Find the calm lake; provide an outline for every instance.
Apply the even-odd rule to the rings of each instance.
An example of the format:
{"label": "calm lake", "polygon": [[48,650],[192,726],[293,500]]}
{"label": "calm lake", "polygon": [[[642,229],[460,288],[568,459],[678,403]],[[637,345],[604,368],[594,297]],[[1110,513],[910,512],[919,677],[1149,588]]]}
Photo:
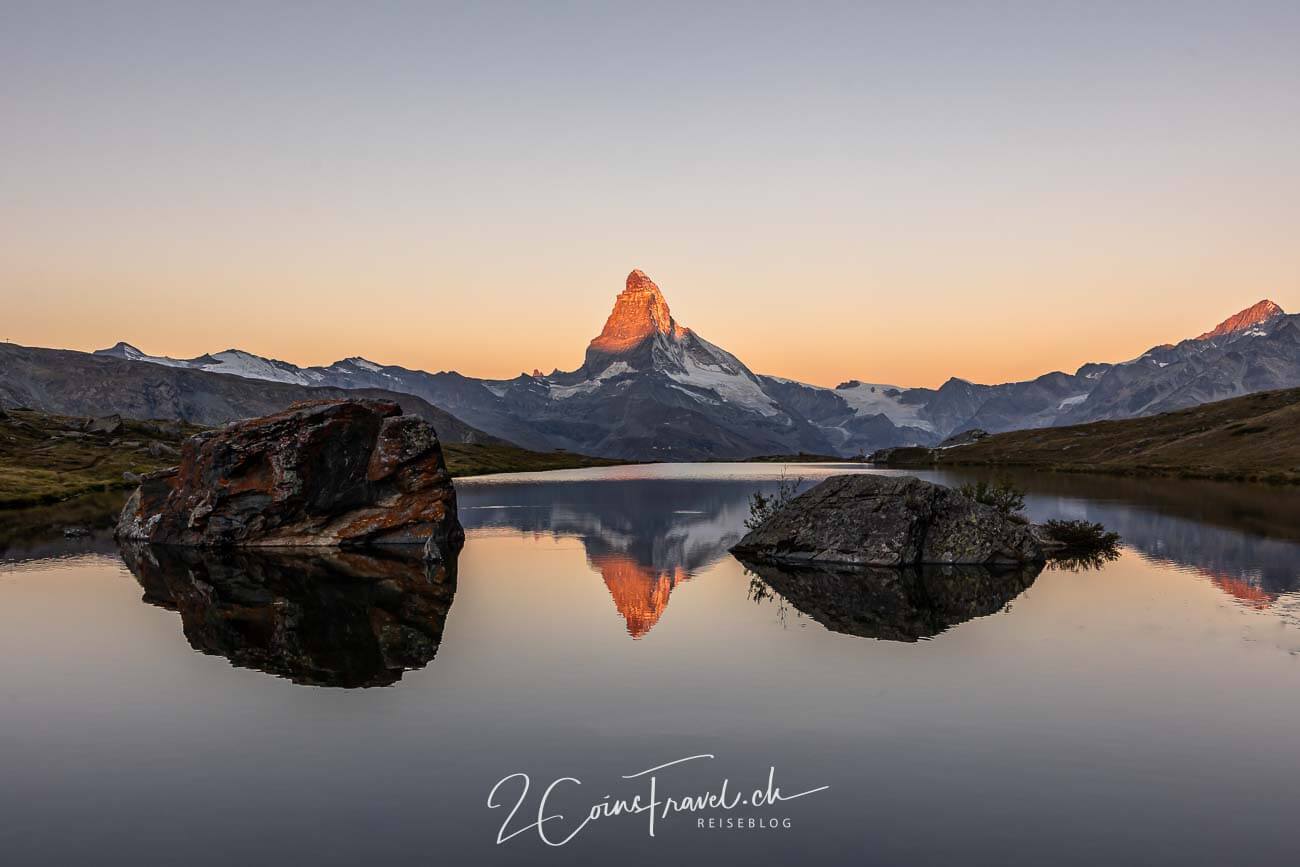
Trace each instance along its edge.
{"label": "calm lake", "polygon": [[[1046,569],[1011,590],[953,600],[939,587],[752,575],[727,552],[742,534],[751,492],[774,489],[783,471],[807,484],[856,466],[737,464],[637,466],[457,480],[467,543],[455,569],[433,569],[396,554],[235,557],[118,549],[104,531],[79,540],[11,537],[0,560],[0,863],[27,864],[807,864],[1292,864],[1300,799],[1300,490],[1059,475],[1017,476],[1031,517],[1098,520],[1124,537],[1122,556],[1097,570]],[[918,473],[955,483],[975,475]],[[633,797],[660,807],[634,813]]]}

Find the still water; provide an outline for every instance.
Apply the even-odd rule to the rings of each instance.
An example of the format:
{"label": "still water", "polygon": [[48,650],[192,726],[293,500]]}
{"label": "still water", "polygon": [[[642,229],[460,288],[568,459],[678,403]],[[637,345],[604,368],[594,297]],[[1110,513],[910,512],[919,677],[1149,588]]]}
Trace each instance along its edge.
{"label": "still water", "polygon": [[[102,532],[70,543],[7,533],[0,561],[0,862],[7,864],[959,864],[1294,864],[1295,818],[1300,811],[1300,492],[1286,489],[1046,475],[1018,477],[1033,517],[1099,520],[1125,537],[1121,558],[1093,571],[1050,570],[955,602],[936,591],[752,574],[726,552],[742,533],[750,493],[774,488],[783,470],[806,484],[852,467],[743,464],[627,467],[457,481],[467,544],[455,568],[431,569],[398,554],[232,557],[118,548]],[[614,804],[653,797],[658,809],[614,815]]]}

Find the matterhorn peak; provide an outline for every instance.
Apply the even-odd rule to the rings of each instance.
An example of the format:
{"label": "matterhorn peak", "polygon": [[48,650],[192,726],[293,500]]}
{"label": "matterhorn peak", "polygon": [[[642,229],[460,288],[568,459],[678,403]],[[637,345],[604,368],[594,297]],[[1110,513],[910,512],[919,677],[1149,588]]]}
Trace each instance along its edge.
{"label": "matterhorn peak", "polygon": [[1284,313],[1283,309],[1271,300],[1264,299],[1230,317],[1222,322],[1212,330],[1202,334],[1196,339],[1201,340],[1223,336],[1245,330]]}
{"label": "matterhorn peak", "polygon": [[638,269],[631,272],[626,279],[625,288],[616,298],[614,307],[601,332],[589,345],[589,351],[611,354],[626,352],[656,334],[662,334],[677,338],[684,336],[688,331],[676,324],[660,289],[646,274]]}

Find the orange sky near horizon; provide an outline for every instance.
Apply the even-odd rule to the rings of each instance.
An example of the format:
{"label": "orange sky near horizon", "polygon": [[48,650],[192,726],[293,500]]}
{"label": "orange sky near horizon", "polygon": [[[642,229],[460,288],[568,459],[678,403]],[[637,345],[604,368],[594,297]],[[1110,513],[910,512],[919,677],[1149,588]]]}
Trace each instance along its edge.
{"label": "orange sky near horizon", "polygon": [[761,372],[829,386],[847,379],[931,387],[952,376],[994,383],[1134,357],[1153,345],[1196,335],[1263,297],[1300,312],[1300,111],[1300,6],[1254,3],[1249,14],[1215,3],[1084,4],[1007,3],[995,15],[975,4],[926,10],[909,4],[826,3],[815,16],[788,7],[609,4],[586,10],[527,4],[426,4],[365,7],[15,5],[0,28],[0,110],[6,119],[6,159],[0,162],[0,340],[91,351],[124,339],[151,353],[187,357],[234,347],[308,366],[357,355],[385,363],[492,378],[577,367],[633,267],[660,285],[677,320]]}
{"label": "orange sky near horizon", "polygon": [[[1268,296],[1289,311],[1300,309],[1295,291],[1246,290],[1153,293],[1116,308],[1094,305],[1083,283],[1025,302],[1011,290],[972,290],[965,299],[919,289],[899,292],[914,309],[890,310],[885,303],[871,301],[871,287],[801,291],[780,280],[760,281],[758,275],[727,280],[720,274],[703,287],[682,274],[682,288],[646,269],[661,287],[677,321],[738,356],[755,371],[828,386],[850,378],[908,386],[937,386],[951,376],[989,383],[1026,379],[1055,369],[1071,372],[1086,361],[1122,361],[1158,344],[1196,336],[1238,310]],[[462,289],[386,293],[357,285],[317,298],[311,285],[281,293],[249,291],[243,298],[218,285],[195,310],[187,311],[161,293],[147,294],[144,308],[116,309],[123,292],[104,286],[67,308],[39,303],[42,292],[16,299],[0,337],[25,344],[90,351],[124,340],[150,353],[186,358],[234,347],[303,365],[325,364],[350,356],[434,371],[452,369],[474,376],[503,379],[530,370],[572,369],[580,365],[587,342],[598,333],[627,274],[614,270],[576,291],[557,277],[553,288],[534,278],[522,292],[517,275],[503,275],[503,288],[474,282]],[[910,299],[945,298],[933,307]]]}

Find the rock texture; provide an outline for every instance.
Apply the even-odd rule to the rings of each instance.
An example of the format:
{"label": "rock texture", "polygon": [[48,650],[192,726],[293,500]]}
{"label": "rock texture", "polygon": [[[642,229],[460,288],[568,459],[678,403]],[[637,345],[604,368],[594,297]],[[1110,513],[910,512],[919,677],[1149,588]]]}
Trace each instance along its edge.
{"label": "rock texture", "polygon": [[349,688],[391,685],[407,671],[425,667],[436,655],[456,589],[455,559],[439,564],[422,563],[417,553],[401,550],[289,552],[179,548],[127,543],[120,548],[124,559],[144,590],[144,601],[179,613],[186,640],[196,651],[229,659],[230,663],[310,685]]}
{"label": "rock texture", "polygon": [[832,477],[801,495],[744,537],[731,551],[743,559],[782,564],[826,566],[908,566],[926,564],[1009,564],[1042,562],[1045,558],[1041,545],[1026,525],[951,489],[908,476],[857,474]]}
{"label": "rock texture", "polygon": [[1203,340],[1227,336],[1261,325],[1278,316],[1284,315],[1284,310],[1272,300],[1264,299],[1226,319],[1213,329],[1202,334],[1196,339]]}
{"label": "rock texture", "polygon": [[686,336],[687,330],[676,323],[658,286],[641,270],[633,270],[626,279],[624,291],[617,296],[614,307],[601,332],[589,345],[589,353],[618,354],[627,352],[646,340],[660,334],[679,340]]}
{"label": "rock texture", "polygon": [[426,544],[435,560],[449,556],[463,544],[463,531],[457,518],[455,494],[434,429],[419,417],[403,415],[397,403],[369,400],[301,402],[280,413],[198,434],[183,443],[179,467],[146,476],[124,509],[118,528],[119,538],[177,546],[351,546],[377,544]]}

